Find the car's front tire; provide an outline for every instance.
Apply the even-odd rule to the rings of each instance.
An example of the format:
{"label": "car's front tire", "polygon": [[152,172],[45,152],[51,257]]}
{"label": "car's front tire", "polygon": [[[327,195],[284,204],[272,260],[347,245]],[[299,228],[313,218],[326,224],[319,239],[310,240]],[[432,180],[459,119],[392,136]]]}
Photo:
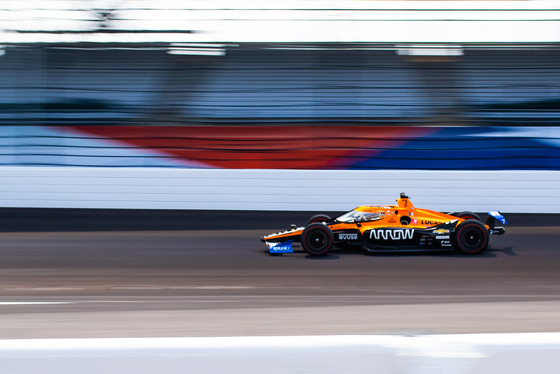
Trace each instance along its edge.
{"label": "car's front tire", "polygon": [[472,219],[467,219],[456,228],[454,235],[454,241],[455,247],[459,252],[467,254],[477,254],[487,248],[489,240],[489,233],[485,226],[479,221]]}
{"label": "car's front tire", "polygon": [[324,255],[332,248],[334,240],[334,236],[331,229],[323,223],[312,223],[305,228],[301,236],[301,244],[304,250],[311,256],[320,256]]}

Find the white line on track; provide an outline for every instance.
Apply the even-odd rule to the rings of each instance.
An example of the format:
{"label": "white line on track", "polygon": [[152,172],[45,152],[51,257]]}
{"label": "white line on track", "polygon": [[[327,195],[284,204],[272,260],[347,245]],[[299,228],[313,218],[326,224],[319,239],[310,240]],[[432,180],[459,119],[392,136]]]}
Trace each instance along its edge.
{"label": "white line on track", "polygon": [[122,290],[166,290],[164,289],[173,290],[231,290],[254,289],[258,287],[244,286],[232,286],[208,285],[206,286],[170,286],[166,287],[152,286],[123,286],[111,287],[111,289]]}
{"label": "white line on track", "polygon": [[0,306],[21,305],[53,305],[70,304],[74,304],[74,302],[55,302],[35,301],[27,301],[21,302],[11,301],[7,301],[5,302],[0,302]]}
{"label": "white line on track", "polygon": [[14,287],[10,288],[5,288],[1,290],[8,291],[74,291],[78,291],[85,290],[85,288],[69,287],[32,287],[28,288],[22,287]]}
{"label": "white line on track", "polygon": [[172,286],[168,288],[171,289],[182,289],[203,290],[232,290],[251,289],[255,289],[259,287],[245,286],[234,286],[212,285],[208,285],[206,286]]}

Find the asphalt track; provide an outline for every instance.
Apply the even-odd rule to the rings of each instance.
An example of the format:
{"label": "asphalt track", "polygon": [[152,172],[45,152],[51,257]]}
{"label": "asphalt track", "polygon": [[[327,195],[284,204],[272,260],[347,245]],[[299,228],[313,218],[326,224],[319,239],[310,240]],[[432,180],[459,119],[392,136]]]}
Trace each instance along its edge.
{"label": "asphalt track", "polygon": [[[560,332],[560,226],[553,225],[559,216],[513,216],[506,235],[492,237],[490,249],[482,255],[468,256],[448,253],[373,255],[357,251],[339,251],[323,258],[310,258],[300,251],[289,255],[269,256],[258,237],[282,227],[276,221],[240,215],[234,224],[230,213],[226,218],[209,215],[215,226],[203,230],[187,225],[185,229],[151,230],[130,226],[128,231],[92,231],[96,226],[88,226],[90,231],[71,230],[62,232],[25,229],[19,226],[0,234],[0,338],[129,337],[281,335],[354,334],[415,334],[505,332]],[[302,213],[286,214],[285,219],[302,219]],[[150,217],[152,225],[161,225],[157,217]],[[254,228],[241,227],[249,222]]]}

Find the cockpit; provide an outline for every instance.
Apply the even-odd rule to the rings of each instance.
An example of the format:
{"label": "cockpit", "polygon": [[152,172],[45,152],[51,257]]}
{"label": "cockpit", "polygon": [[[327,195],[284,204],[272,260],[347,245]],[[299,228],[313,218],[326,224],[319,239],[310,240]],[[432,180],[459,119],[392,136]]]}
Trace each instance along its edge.
{"label": "cockpit", "polygon": [[346,223],[360,222],[364,222],[375,221],[383,218],[385,214],[377,212],[364,212],[353,210],[337,218],[336,217],[336,221]]}

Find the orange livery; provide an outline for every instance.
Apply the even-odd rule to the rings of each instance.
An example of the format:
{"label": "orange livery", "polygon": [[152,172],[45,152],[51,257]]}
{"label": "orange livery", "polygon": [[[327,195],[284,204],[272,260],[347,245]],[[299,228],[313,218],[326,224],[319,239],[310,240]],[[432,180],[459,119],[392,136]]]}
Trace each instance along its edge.
{"label": "orange livery", "polygon": [[370,252],[431,251],[453,250],[469,254],[479,253],[488,247],[489,236],[493,234],[501,235],[505,233],[505,229],[496,225],[497,221],[506,225],[506,219],[497,211],[488,212],[488,218],[484,224],[477,214],[470,212],[443,213],[414,207],[409,197],[402,193],[396,205],[388,205],[360,206],[334,219],[325,215],[318,215],[311,218],[306,226],[296,227],[280,232],[266,235],[260,239],[268,245],[270,254],[288,253],[292,252],[292,242],[299,242],[308,255],[317,256],[325,255],[334,247],[361,247]]}

